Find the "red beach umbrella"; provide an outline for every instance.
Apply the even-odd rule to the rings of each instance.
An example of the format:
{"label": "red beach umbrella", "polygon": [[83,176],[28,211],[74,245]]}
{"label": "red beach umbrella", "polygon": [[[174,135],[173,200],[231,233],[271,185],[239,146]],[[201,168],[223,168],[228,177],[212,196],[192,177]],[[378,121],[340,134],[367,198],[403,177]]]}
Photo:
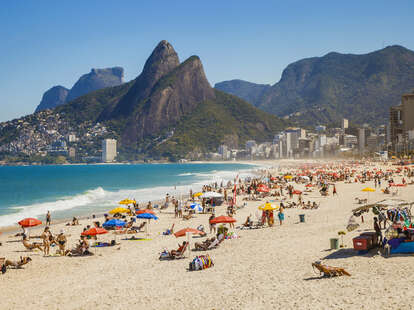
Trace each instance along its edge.
{"label": "red beach umbrella", "polygon": [[309,183],[310,184],[305,185],[305,187],[309,187],[307,188],[312,187],[313,187],[313,185]]}
{"label": "red beach umbrella", "polygon": [[81,233],[82,236],[90,236],[95,235],[108,233],[108,231],[106,229],[97,227],[94,227]]}
{"label": "red beach umbrella", "polygon": [[139,214],[145,213],[149,213],[155,215],[155,212],[149,209],[144,209],[136,211],[137,216]]}
{"label": "red beach umbrella", "polygon": [[188,233],[195,234],[204,235],[205,233],[199,230],[187,227],[188,228],[181,229],[183,230],[178,231],[175,233],[174,234],[176,238],[185,236]]}
{"label": "red beach umbrella", "polygon": [[43,223],[39,220],[35,218],[26,218],[22,220],[17,223],[23,227],[32,227],[37,226],[42,224]]}
{"label": "red beach umbrella", "polygon": [[299,190],[295,190],[291,193],[298,195],[302,194],[303,193]]}
{"label": "red beach umbrella", "polygon": [[236,219],[233,218],[228,216],[220,216],[215,218],[210,221],[211,224],[226,223],[232,223],[236,222]]}

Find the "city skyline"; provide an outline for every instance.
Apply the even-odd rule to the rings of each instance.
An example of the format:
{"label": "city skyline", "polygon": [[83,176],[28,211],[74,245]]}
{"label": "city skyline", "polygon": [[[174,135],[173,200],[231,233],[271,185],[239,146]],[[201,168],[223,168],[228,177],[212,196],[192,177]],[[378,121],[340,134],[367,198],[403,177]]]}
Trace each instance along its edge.
{"label": "city skyline", "polygon": [[32,113],[40,101],[43,93],[52,86],[61,85],[70,88],[82,74],[89,72],[91,68],[118,66],[125,67],[125,81],[133,79],[141,72],[146,56],[161,39],[169,40],[181,57],[181,61],[194,54],[201,57],[210,84],[231,79],[243,79],[252,82],[274,84],[278,81],[283,70],[289,63],[305,58],[324,55],[332,51],[343,53],[363,54],[395,44],[414,50],[414,40],[408,34],[412,22],[409,14],[414,5],[408,1],[400,1],[398,8],[385,1],[368,1],[362,4],[355,1],[340,4],[320,2],[315,4],[297,2],[293,4],[263,2],[259,4],[248,4],[232,1],[201,4],[183,1],[173,6],[167,2],[162,5],[124,1],[122,7],[112,2],[92,1],[66,4],[48,1],[40,2],[29,1],[24,3],[7,3],[2,5],[0,26],[4,47],[1,59],[3,74],[0,80],[0,107],[3,112],[0,116],[0,121],[6,121]]}

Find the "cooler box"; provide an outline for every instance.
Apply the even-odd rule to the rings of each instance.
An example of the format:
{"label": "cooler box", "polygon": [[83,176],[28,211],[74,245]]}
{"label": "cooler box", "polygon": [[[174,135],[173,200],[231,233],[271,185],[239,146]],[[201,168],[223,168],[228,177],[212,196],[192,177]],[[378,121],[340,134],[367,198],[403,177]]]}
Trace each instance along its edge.
{"label": "cooler box", "polygon": [[369,236],[359,236],[354,238],[353,239],[353,245],[355,250],[363,251],[364,250],[368,250],[372,248],[373,247],[372,238]]}
{"label": "cooler box", "polygon": [[377,246],[378,244],[378,236],[376,232],[365,232],[360,235],[361,237],[364,236],[370,237],[372,240],[372,244],[373,246]]}

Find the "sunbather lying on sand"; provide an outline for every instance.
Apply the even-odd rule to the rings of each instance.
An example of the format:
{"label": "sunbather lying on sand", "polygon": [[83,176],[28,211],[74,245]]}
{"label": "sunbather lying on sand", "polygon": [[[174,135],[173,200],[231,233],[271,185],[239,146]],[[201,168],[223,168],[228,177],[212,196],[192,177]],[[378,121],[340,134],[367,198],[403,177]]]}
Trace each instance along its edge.
{"label": "sunbather lying on sand", "polygon": [[27,256],[28,257],[20,257],[20,260],[18,261],[5,260],[4,266],[5,265],[7,267],[11,266],[17,269],[21,268],[22,266],[28,263],[32,260],[31,258]]}
{"label": "sunbather lying on sand", "polygon": [[35,243],[37,242],[31,243],[29,242],[27,236],[24,236],[22,242],[26,249],[31,251],[35,249],[39,249],[39,250],[43,251],[43,249],[41,245],[41,243]]}

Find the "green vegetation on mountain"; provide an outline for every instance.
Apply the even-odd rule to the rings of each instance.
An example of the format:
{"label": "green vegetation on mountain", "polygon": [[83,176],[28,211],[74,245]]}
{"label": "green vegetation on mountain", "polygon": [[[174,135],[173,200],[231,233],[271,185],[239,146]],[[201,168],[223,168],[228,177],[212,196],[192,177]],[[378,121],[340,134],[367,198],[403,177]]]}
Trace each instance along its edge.
{"label": "green vegetation on mountain", "polygon": [[[399,104],[402,94],[413,91],[414,85],[414,52],[400,46],[391,46],[381,50],[362,55],[330,53],[322,57],[304,59],[291,64],[284,70],[280,81],[265,91],[261,97],[254,102],[256,106],[263,110],[281,117],[287,116],[303,125],[314,125],[320,123],[334,123],[338,125],[341,118],[348,118],[356,124],[369,123],[375,125],[387,123],[390,107]],[[233,91],[235,95],[246,97],[246,93]],[[226,86],[237,91],[237,87]]]}
{"label": "green vegetation on mountain", "polygon": [[246,141],[250,139],[254,139],[258,142],[272,141],[274,133],[283,130],[288,123],[256,108],[239,98],[216,90],[214,100],[209,100],[198,105],[196,109],[190,114],[184,117],[177,126],[172,137],[154,148],[151,152],[155,155],[172,158],[179,158],[183,157],[190,152],[202,152],[215,151],[220,144],[224,143],[235,146],[239,145],[243,146]]}

